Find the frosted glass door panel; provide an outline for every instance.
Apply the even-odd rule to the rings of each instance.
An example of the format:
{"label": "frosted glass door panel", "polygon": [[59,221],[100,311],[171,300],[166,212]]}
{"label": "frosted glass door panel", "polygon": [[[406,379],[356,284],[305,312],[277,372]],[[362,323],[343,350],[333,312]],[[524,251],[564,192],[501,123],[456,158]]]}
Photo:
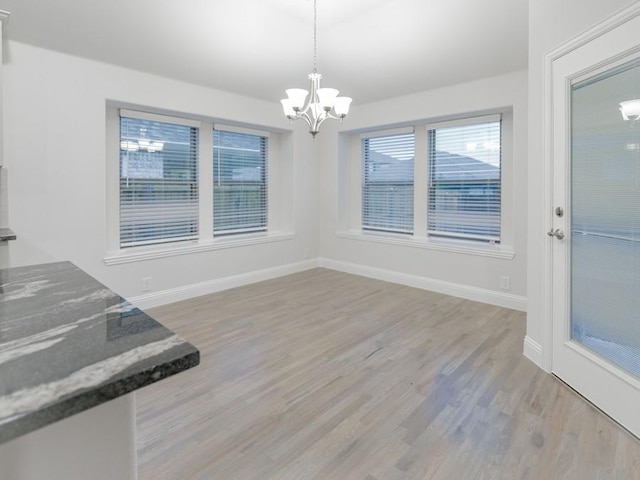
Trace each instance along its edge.
{"label": "frosted glass door panel", "polygon": [[636,59],[572,85],[571,106],[571,164],[570,307],[572,339],[632,374],[640,377],[640,121],[625,120],[619,110],[619,102],[640,98],[640,60]]}

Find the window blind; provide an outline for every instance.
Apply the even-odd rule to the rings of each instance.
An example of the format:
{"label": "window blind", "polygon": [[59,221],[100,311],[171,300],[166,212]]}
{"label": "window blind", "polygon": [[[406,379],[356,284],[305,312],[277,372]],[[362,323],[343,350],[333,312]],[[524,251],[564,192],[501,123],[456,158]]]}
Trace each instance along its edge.
{"label": "window blind", "polygon": [[566,213],[570,226],[567,239],[570,252],[569,293],[572,338],[612,362],[640,378],[640,211],[640,123],[624,119],[617,109],[619,102],[637,98],[640,75],[640,60],[634,59],[573,84],[571,88],[571,106],[570,181],[567,186],[570,199]]}
{"label": "window blind", "polygon": [[414,156],[415,149],[413,132],[392,135],[362,138],[363,171],[362,176],[362,223],[363,229],[403,233],[413,233],[413,198]]}
{"label": "window blind", "polygon": [[260,231],[267,230],[267,154],[268,140],[266,136],[220,130],[213,130],[213,229],[214,235],[220,235]]}
{"label": "window blind", "polygon": [[120,247],[127,247],[194,239],[198,236],[198,192],[197,163],[198,129],[190,126],[120,116]]}
{"label": "window blind", "polygon": [[429,235],[469,239],[498,243],[500,239],[501,207],[501,122],[498,120],[429,130],[428,169],[428,213],[427,226]]}

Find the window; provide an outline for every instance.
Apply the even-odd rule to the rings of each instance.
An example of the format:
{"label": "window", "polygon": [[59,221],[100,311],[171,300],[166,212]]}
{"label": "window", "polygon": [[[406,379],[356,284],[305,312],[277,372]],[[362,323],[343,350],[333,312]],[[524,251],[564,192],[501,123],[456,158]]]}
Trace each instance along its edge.
{"label": "window", "polygon": [[469,239],[496,243],[500,243],[501,207],[501,123],[499,119],[495,121],[465,124],[429,130],[428,169],[428,235],[438,236]]}
{"label": "window", "polygon": [[120,196],[120,248],[195,239],[198,235],[198,129],[189,126],[131,117],[121,115],[120,120]]}
{"label": "window", "polygon": [[402,133],[391,135],[362,138],[362,225],[364,229],[402,233],[412,233],[413,229],[414,183],[414,133]]}
{"label": "window", "polygon": [[267,230],[267,146],[268,138],[264,136],[227,131],[214,130],[213,137],[213,231],[215,235],[261,231]]}
{"label": "window", "polygon": [[[429,248],[462,248],[486,252],[490,250],[508,255],[513,241],[511,203],[502,201],[504,196],[512,198],[512,162],[511,155],[512,113],[508,110],[501,113],[422,124],[344,137],[341,149],[359,160],[358,164],[352,163],[341,171],[347,180],[339,194],[349,208],[340,213],[339,221],[344,234],[357,235],[355,231],[396,233],[401,235],[367,235],[370,241],[407,242],[411,245]],[[356,187],[361,191],[354,196]]]}
{"label": "window", "polygon": [[236,125],[225,125],[200,116],[171,112],[161,113],[125,108],[107,101],[106,116],[107,232],[107,254],[104,260],[107,265],[113,265],[186,254],[290,240],[294,237],[294,158],[290,133]]}

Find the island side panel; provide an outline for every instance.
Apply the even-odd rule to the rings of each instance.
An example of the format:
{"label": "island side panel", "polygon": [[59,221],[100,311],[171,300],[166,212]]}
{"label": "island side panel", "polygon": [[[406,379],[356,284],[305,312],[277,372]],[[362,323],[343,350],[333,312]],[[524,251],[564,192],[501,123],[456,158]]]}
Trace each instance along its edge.
{"label": "island side panel", "polygon": [[131,393],[0,445],[0,479],[5,480],[103,480],[137,480],[135,432],[135,394]]}

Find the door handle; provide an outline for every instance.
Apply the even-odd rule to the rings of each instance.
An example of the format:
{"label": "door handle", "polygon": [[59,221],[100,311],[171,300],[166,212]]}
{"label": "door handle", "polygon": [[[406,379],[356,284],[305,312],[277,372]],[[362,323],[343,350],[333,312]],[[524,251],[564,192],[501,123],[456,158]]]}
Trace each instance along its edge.
{"label": "door handle", "polygon": [[555,237],[559,240],[562,240],[565,236],[564,232],[563,230],[558,228],[558,229],[553,230],[552,228],[548,233],[547,231],[547,235],[551,237]]}

